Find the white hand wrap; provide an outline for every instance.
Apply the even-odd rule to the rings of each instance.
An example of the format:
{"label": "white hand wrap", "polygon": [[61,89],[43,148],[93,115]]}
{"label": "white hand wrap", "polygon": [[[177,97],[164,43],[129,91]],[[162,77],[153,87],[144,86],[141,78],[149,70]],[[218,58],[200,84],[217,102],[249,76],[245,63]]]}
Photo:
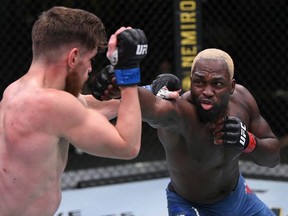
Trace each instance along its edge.
{"label": "white hand wrap", "polygon": [[164,99],[169,99],[170,97],[170,91],[166,88],[168,87],[164,86],[157,92],[156,96],[161,98]]}
{"label": "white hand wrap", "polygon": [[118,49],[117,49],[113,51],[111,55],[112,56],[108,56],[108,54],[107,52],[107,57],[109,60],[111,64],[111,65],[115,66],[117,64],[118,60]]}

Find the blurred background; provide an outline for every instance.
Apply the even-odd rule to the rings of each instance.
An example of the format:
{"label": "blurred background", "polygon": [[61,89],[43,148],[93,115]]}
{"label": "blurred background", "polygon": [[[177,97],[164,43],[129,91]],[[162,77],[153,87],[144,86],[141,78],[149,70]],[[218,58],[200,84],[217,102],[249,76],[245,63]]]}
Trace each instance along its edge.
{"label": "blurred background", "polygon": [[[189,87],[188,77],[193,59],[198,52],[206,48],[219,48],[229,53],[234,60],[236,81],[249,89],[256,98],[262,115],[266,118],[275,134],[281,139],[281,166],[284,170],[279,168],[263,170],[243,158],[243,172],[248,176],[254,175],[264,178],[287,179],[288,149],[288,123],[288,84],[287,68],[288,32],[288,1],[284,0],[196,0],[192,1],[168,0],[64,0],[47,1],[36,0],[2,0],[0,7],[1,18],[0,22],[1,36],[0,98],[7,85],[26,73],[31,62],[31,29],[34,21],[42,11],[56,5],[85,9],[99,16],[105,25],[108,37],[122,26],[130,26],[143,29],[148,37],[149,45],[149,53],[146,59],[141,63],[142,73],[142,85],[149,84],[160,73],[173,73],[183,80],[183,89]],[[165,166],[165,155],[162,147],[158,140],[156,131],[143,122],[142,148],[138,157],[128,161],[109,159],[91,156],[71,147],[69,153],[69,161],[63,177],[63,188],[82,187],[141,179],[162,177],[168,175]],[[95,74],[108,63],[104,53],[98,55],[93,66],[93,73]],[[89,93],[87,89],[83,89],[83,93]]]}

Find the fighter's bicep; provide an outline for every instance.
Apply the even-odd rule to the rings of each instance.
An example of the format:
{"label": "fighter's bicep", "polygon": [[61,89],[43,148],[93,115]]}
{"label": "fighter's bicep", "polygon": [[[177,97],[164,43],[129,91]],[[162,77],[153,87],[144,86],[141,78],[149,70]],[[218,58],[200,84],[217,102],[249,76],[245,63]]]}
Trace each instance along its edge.
{"label": "fighter's bicep", "polygon": [[106,117],[96,110],[87,108],[74,97],[63,93],[57,93],[62,95],[61,100],[59,100],[59,97],[51,97],[49,103],[49,109],[45,109],[46,121],[46,126],[50,133],[60,138],[64,138],[72,144],[80,148],[96,148],[106,140],[106,142],[115,141],[119,140],[119,138],[115,132],[115,128],[109,121]]}
{"label": "fighter's bicep", "polygon": [[261,138],[275,137],[268,123],[264,117],[260,114],[260,111],[257,103],[255,99],[251,94],[250,96],[249,102],[250,104],[250,110],[248,111],[251,115],[250,116],[249,131],[253,133],[256,137]]}
{"label": "fighter's bicep", "polygon": [[144,117],[143,116],[143,121],[147,122],[149,125],[155,128],[170,127],[177,125],[180,121],[179,120],[180,113],[177,104],[176,100],[170,100],[162,99],[158,98],[154,106],[154,112],[152,116]]}
{"label": "fighter's bicep", "polygon": [[275,137],[275,136],[270,127],[267,121],[260,115],[259,115],[250,122],[250,126],[249,131],[253,133],[256,137],[261,138],[270,138]]}
{"label": "fighter's bicep", "polygon": [[121,145],[122,140],[118,132],[114,126],[107,119],[107,118],[100,113],[94,110],[90,109],[85,109],[85,115],[82,116],[82,118],[78,123],[71,126],[67,129],[66,135],[66,139],[68,139],[71,144],[84,151],[95,155],[96,153],[100,156],[106,156],[114,148]]}

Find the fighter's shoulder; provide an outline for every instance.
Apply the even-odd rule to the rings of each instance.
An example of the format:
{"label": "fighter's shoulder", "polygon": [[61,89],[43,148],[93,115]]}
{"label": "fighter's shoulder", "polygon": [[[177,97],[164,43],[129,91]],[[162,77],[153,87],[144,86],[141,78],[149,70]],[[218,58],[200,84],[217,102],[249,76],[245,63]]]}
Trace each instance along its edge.
{"label": "fighter's shoulder", "polygon": [[179,97],[178,97],[176,101],[177,107],[179,111],[180,115],[188,115],[190,116],[195,114],[196,116],[197,111],[195,106],[192,102],[192,98],[191,93],[190,91],[186,91]]}
{"label": "fighter's shoulder", "polygon": [[249,97],[247,96],[252,97],[252,95],[250,91],[244,86],[240,84],[236,84],[235,86],[235,90],[233,94],[234,94],[234,96],[238,97],[242,97],[246,98]]}
{"label": "fighter's shoulder", "polygon": [[35,97],[36,103],[41,102],[46,105],[46,107],[50,109],[51,107],[53,110],[57,110],[58,107],[61,111],[63,109],[68,111],[71,110],[72,112],[77,110],[77,107],[83,107],[83,106],[80,102],[79,104],[79,99],[67,92],[55,89],[44,89],[39,95]]}
{"label": "fighter's shoulder", "polygon": [[179,98],[179,102],[182,103],[184,104],[182,105],[188,105],[190,107],[195,107],[192,103],[192,99],[191,92],[189,91],[187,91],[183,93]]}
{"label": "fighter's shoulder", "polygon": [[254,97],[250,91],[244,86],[239,84],[236,84],[234,92],[231,98],[232,100],[233,101],[237,103],[241,103],[246,106],[255,106],[256,102]]}
{"label": "fighter's shoulder", "polygon": [[17,103],[30,110],[30,112],[32,111],[41,115],[45,116],[49,115],[52,119],[54,115],[61,114],[63,114],[63,110],[69,111],[73,112],[73,108],[76,112],[75,106],[79,105],[80,104],[76,97],[64,91],[59,90],[55,89],[34,89],[36,90],[28,91],[24,94],[17,96]]}
{"label": "fighter's shoulder", "polygon": [[86,109],[79,101],[76,97],[69,93],[55,89],[45,89],[39,92],[39,95],[33,95],[33,96],[30,106],[35,114],[35,119],[37,119],[36,123],[40,125],[44,125],[47,130],[53,131],[53,133],[57,132],[70,125],[74,125],[83,120],[83,115]]}
{"label": "fighter's shoulder", "polygon": [[71,100],[73,97],[72,95],[64,91],[59,90],[50,88],[40,88],[38,89],[30,90],[25,93],[27,94],[21,94],[23,95],[19,97],[21,98],[22,96],[26,99],[24,100],[29,100],[31,104],[33,103],[39,106],[43,104],[48,105],[50,104],[53,105],[56,103],[61,103],[61,101],[67,101]]}

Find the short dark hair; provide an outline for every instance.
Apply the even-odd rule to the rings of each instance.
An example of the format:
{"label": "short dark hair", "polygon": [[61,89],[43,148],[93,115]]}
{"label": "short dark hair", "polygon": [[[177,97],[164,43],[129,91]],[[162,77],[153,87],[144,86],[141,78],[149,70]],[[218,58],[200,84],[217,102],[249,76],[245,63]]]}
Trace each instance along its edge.
{"label": "short dark hair", "polygon": [[106,35],[105,28],[101,20],[95,15],[87,11],[80,9],[74,9],[60,6],[56,6],[43,12],[38,19],[34,24],[32,30],[32,34],[33,52],[35,56],[39,55],[39,54],[49,50],[54,49],[63,45],[74,44],[78,44],[84,47],[88,50],[92,50],[96,49],[101,51],[105,49],[107,45],[107,39]]}

